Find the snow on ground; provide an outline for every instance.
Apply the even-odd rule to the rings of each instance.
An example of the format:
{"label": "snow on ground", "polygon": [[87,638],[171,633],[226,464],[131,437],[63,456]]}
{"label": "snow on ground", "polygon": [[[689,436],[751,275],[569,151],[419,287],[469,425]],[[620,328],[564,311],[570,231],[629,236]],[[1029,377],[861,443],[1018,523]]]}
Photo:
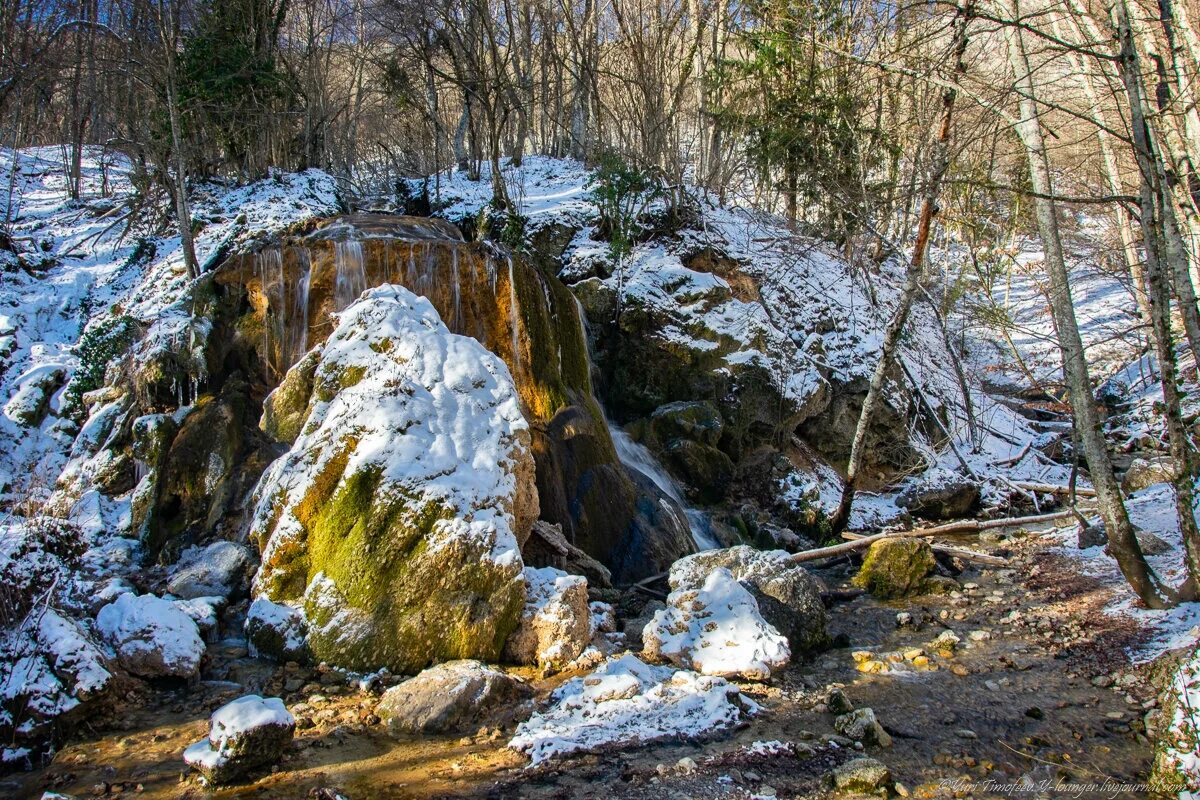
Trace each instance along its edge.
{"label": "snow on ground", "polygon": [[[134,331],[178,328],[191,317],[184,301],[189,288],[179,242],[161,196],[138,205],[129,161],[95,146],[85,152],[80,200],[69,198],[61,147],[0,150],[0,178],[7,190],[0,197],[5,223],[0,241],[0,435],[0,502],[35,514],[67,466],[68,483],[84,472],[97,435],[120,409],[117,403],[99,404],[82,429],[66,414],[71,381],[81,363],[81,335],[132,318]],[[137,542],[129,537],[130,497],[106,498],[92,490],[70,510],[72,521],[11,516],[0,525],[0,569],[16,594],[35,606],[0,633],[0,728],[14,730],[13,744],[4,751],[4,761],[36,759],[50,720],[100,692],[117,651],[102,641],[90,617],[97,601],[114,600],[131,587],[117,577],[137,567]],[[340,210],[335,181],[322,172],[279,175],[243,186],[214,182],[194,184],[191,191],[197,254],[202,266],[212,266],[231,250],[313,218]],[[165,600],[162,614],[177,615],[180,629],[196,629],[190,618]],[[188,638],[185,655],[203,651],[202,642]]]}
{"label": "snow on ground", "polygon": [[520,724],[508,746],[531,757],[531,767],[558,756],[617,747],[631,747],[663,739],[696,737],[729,728],[759,708],[726,680],[647,664],[631,654],[610,660],[590,674],[572,678],[552,694],[550,707]]}
{"label": "snow on ground", "polygon": [[[186,310],[178,306],[188,287],[178,235],[162,229],[161,208],[154,201],[136,209],[130,162],[122,156],[92,146],[85,152],[81,200],[70,199],[64,175],[64,151],[56,146],[15,151],[0,149],[0,182],[13,188],[0,201],[16,252],[0,249],[0,401],[6,405],[49,371],[61,370],[61,377],[52,383],[49,411],[62,410],[66,386],[80,359],[73,350],[85,328],[125,314],[146,325],[170,316],[187,318]],[[200,183],[192,188],[192,210],[198,231],[195,242],[198,261],[209,267],[231,249],[256,237],[269,236],[308,218],[336,213],[340,207],[333,178],[312,169],[304,173],[286,174],[240,187],[218,183]],[[50,414],[27,428],[7,415],[0,416],[0,488],[9,496],[48,489],[65,464],[65,454],[77,430],[69,421]]]}
{"label": "snow on ground", "polygon": [[1200,796],[1200,648],[1182,663],[1174,675],[1167,692],[1169,698],[1168,705],[1171,715],[1166,732],[1162,738],[1162,748],[1158,755],[1160,766],[1165,767],[1169,778],[1181,778],[1186,785],[1169,787],[1171,791],[1178,791],[1179,800],[1197,800]]}
{"label": "snow on ground", "polygon": [[[635,246],[623,265],[602,281],[620,294],[623,303],[636,303],[672,320],[661,333],[674,345],[706,353],[718,350],[731,369],[746,363],[758,363],[771,374],[782,393],[801,408],[830,383],[868,379],[876,363],[885,325],[897,301],[904,265],[892,258],[870,271],[849,264],[828,244],[793,234],[779,217],[748,208],[720,206],[698,192],[692,195],[700,220],[671,236]],[[992,480],[1001,473],[1013,480],[1055,482],[1067,480],[1069,470],[1046,459],[1035,448],[1015,459],[1037,434],[1027,420],[983,392],[977,380],[970,391],[979,425],[974,441],[969,435],[961,395],[940,328],[928,302],[917,303],[901,355],[931,407],[946,414],[957,448],[973,473],[986,480],[984,500],[998,501],[1010,488]],[[526,189],[513,195],[531,230],[561,223],[579,229],[568,250],[562,275],[568,284],[610,271],[608,245],[593,238],[596,211],[588,201],[590,173],[576,161],[530,157],[520,169],[506,168],[507,180]],[[470,181],[464,172],[451,171],[440,175],[442,199],[450,204],[441,213],[451,218],[476,214],[491,201],[486,164],[481,181]],[[831,513],[841,496],[835,480],[824,480],[819,473],[788,488],[788,499],[817,503]],[[686,266],[694,255],[710,250],[728,255],[752,284]],[[950,449],[926,448],[928,462],[961,471],[963,465]],[[874,513],[855,518],[870,523],[884,518]]]}

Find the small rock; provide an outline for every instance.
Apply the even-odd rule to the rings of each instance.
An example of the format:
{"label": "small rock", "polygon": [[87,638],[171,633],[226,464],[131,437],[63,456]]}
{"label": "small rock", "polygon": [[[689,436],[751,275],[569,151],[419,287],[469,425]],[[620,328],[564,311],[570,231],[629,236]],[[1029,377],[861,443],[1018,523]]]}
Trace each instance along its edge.
{"label": "small rock", "polygon": [[513,720],[523,702],[532,693],[525,683],[472,659],[449,662],[427,669],[416,676],[385,691],[375,711],[386,724],[392,734],[448,733],[477,729],[484,722],[496,724]]}
{"label": "small rock", "polygon": [[265,698],[255,695],[246,695],[220,708],[211,716],[209,736],[186,749],[183,755],[185,762],[201,773],[208,784],[217,785],[229,783],[253,770],[277,763],[292,740],[296,726],[295,720],[279,698]]}
{"label": "small rock", "polygon": [[834,721],[835,730],[853,740],[860,741],[866,744],[874,744],[884,747],[890,747],[892,743],[891,737],[877,720],[874,711],[869,708],[863,708],[855,711],[838,716]]}
{"label": "small rock", "polygon": [[883,763],[868,757],[859,757],[843,763],[834,768],[827,779],[835,791],[848,794],[853,793],[874,794],[881,790],[886,790],[891,782],[891,773]]}
{"label": "small rock", "polygon": [[854,706],[842,689],[838,688],[834,688],[829,693],[827,701],[827,705],[829,710],[838,715],[847,714],[854,711]]}
{"label": "small rock", "polygon": [[978,738],[978,735],[972,729],[960,729],[955,731],[957,737],[969,740],[974,740]]}

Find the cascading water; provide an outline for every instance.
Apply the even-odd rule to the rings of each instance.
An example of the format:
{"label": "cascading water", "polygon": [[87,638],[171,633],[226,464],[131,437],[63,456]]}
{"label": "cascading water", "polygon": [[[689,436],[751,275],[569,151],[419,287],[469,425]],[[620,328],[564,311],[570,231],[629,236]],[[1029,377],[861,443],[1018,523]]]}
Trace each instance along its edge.
{"label": "cascading water", "polygon": [[343,310],[356,300],[368,287],[362,243],[355,240],[334,241],[334,254],[336,275],[335,282],[335,309],[339,311]]}
{"label": "cascading water", "polygon": [[510,292],[509,303],[509,313],[510,319],[512,356],[514,363],[514,373],[520,365],[518,310],[513,261],[511,256],[507,256],[509,288]]}
{"label": "cascading water", "polygon": [[[605,420],[619,460],[627,468],[636,470],[647,477],[665,494],[677,503],[684,513],[686,524],[698,551],[718,549],[722,546],[711,534],[711,524],[707,514],[690,506],[686,501],[678,485],[665,470],[661,464],[646,447],[636,442],[622,429],[611,422],[606,415]],[[590,342],[586,326],[586,315],[580,301],[572,295],[575,303],[580,332],[587,355],[589,372],[594,371],[594,364],[591,357]]]}

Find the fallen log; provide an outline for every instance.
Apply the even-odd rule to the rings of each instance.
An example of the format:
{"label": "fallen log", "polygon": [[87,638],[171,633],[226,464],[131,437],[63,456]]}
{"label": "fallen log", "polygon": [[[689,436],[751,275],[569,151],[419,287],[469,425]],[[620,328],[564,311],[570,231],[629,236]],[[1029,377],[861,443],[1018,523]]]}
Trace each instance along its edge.
{"label": "fallen log", "polygon": [[1074,517],[1074,511],[1069,510],[1031,516],[986,520],[962,520],[932,527],[898,531],[893,531],[867,536],[840,544],[806,551],[792,555],[792,561],[799,563],[850,553],[868,547],[875,542],[890,538],[907,537],[929,537],[978,533],[989,530],[1040,524]]}
{"label": "fallen log", "polygon": [[[931,544],[932,551],[952,557],[988,566],[1007,566],[1009,562],[1004,558],[967,549],[938,544]],[[843,532],[842,537],[850,541],[859,541],[866,537],[862,535],[849,532]]]}
{"label": "fallen log", "polygon": [[[1071,493],[1072,489],[1068,486],[1032,482],[1012,481],[1012,485],[1028,491],[1038,492],[1048,494],[1058,494],[1067,495]],[[1078,497],[1095,497],[1096,493],[1094,489],[1085,487],[1075,487],[1074,492]]]}

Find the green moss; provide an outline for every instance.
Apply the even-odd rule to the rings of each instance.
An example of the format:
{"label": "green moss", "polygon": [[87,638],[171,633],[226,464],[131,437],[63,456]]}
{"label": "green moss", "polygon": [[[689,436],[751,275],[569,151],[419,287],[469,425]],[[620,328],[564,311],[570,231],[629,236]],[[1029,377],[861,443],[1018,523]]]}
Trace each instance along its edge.
{"label": "green moss", "polygon": [[[425,502],[383,484],[379,468],[368,468],[344,477],[326,502],[318,501],[323,492],[310,493],[312,514],[307,516],[306,558],[307,582],[321,573],[335,586],[307,599],[306,610],[311,624],[310,645],[316,657],[354,669],[375,669],[383,665],[397,671],[415,671],[433,661],[467,657],[496,659],[508,634],[515,628],[524,599],[517,570],[497,566],[482,552],[470,552],[470,546],[455,542],[435,552],[429,548],[429,538],[439,521],[453,518],[453,510],[437,503]],[[346,633],[356,625],[364,626],[364,634]]]}
{"label": "green moss", "polygon": [[109,362],[125,353],[137,337],[138,331],[136,320],[128,316],[119,316],[107,320],[85,331],[75,349],[79,359],[79,364],[64,394],[64,413],[69,416],[80,416],[83,412],[82,395],[102,387]]}
{"label": "green moss", "polygon": [[919,594],[926,590],[927,579],[937,566],[929,542],[913,537],[896,537],[877,541],[869,547],[859,572],[852,581],[854,585],[865,589],[879,599],[889,599]]}

